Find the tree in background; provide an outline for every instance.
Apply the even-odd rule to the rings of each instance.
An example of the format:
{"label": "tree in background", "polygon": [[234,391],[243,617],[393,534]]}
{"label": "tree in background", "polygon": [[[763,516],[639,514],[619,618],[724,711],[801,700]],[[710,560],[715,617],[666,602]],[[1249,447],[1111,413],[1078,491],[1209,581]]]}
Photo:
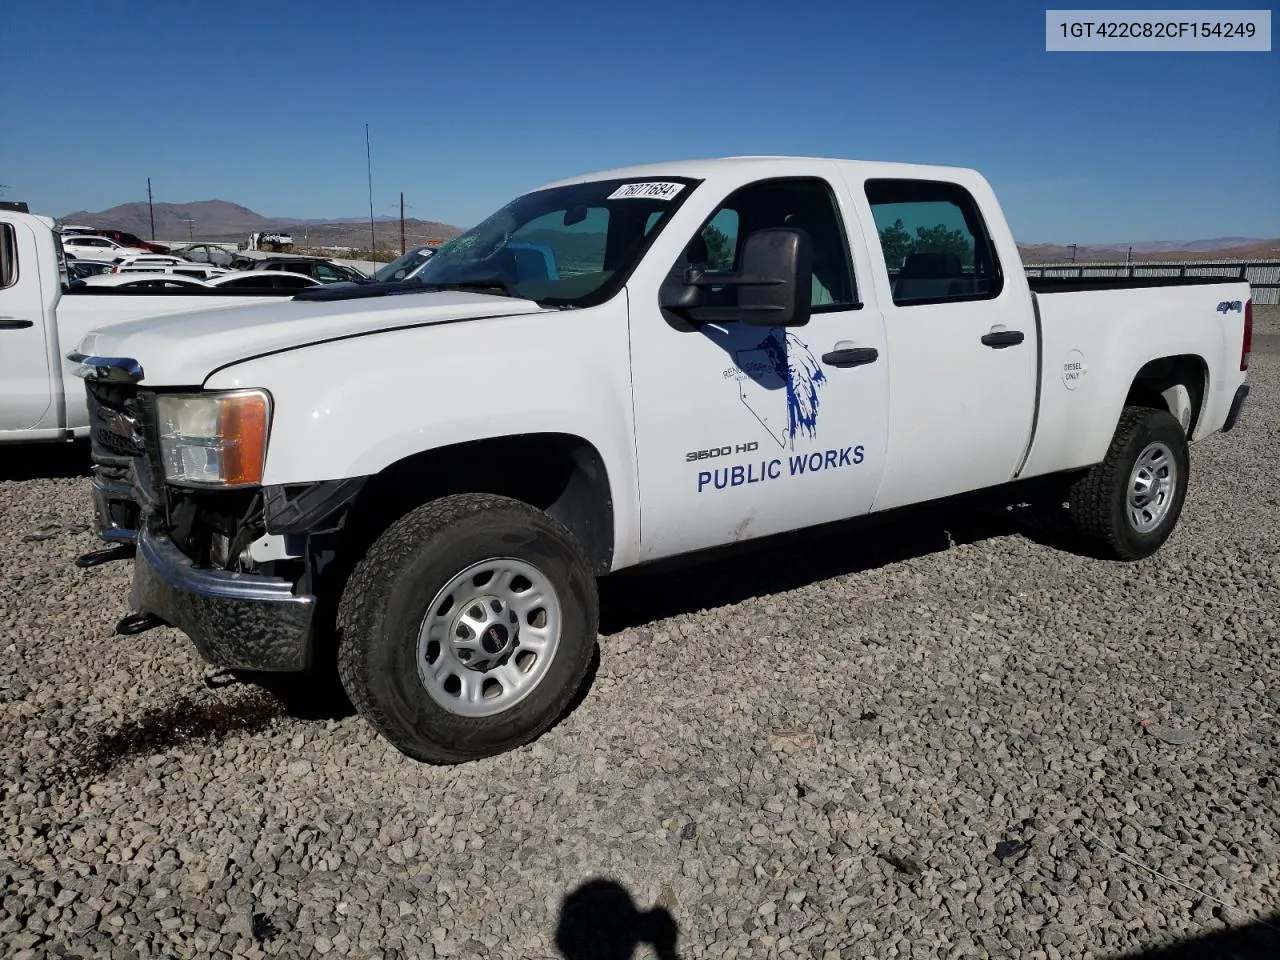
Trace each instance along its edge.
{"label": "tree in background", "polygon": [[703,238],[707,246],[708,254],[706,269],[714,271],[726,271],[732,269],[735,257],[734,245],[728,236],[721,230],[713,226],[708,226],[703,232]]}
{"label": "tree in background", "polygon": [[905,259],[913,253],[937,252],[950,252],[956,254],[964,267],[971,267],[974,263],[974,250],[972,242],[961,230],[948,228],[942,224],[931,227],[918,227],[915,238],[906,230],[902,220],[898,218],[894,223],[879,232],[887,266],[892,270],[900,268]]}

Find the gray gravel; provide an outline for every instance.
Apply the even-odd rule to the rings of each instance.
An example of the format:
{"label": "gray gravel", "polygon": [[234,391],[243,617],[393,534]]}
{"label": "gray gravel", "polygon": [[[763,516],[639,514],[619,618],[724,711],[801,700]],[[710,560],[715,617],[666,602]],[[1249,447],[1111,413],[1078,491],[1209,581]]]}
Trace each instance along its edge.
{"label": "gray gravel", "polygon": [[[282,702],[245,684],[220,685],[179,633],[164,628],[126,639],[112,633],[127,608],[127,565],[80,571],[69,561],[94,547],[85,482],[52,455],[6,456],[0,480],[0,832],[0,954],[9,957],[618,957],[663,957],[1115,957],[1264,919],[1280,928],[1280,687],[1276,687],[1280,579],[1280,309],[1259,308],[1250,405],[1237,431],[1194,447],[1192,490],[1179,533],[1155,559],[1133,566],[1095,562],[1040,542],[1039,529],[992,515],[905,523],[730,562],[714,569],[610,585],[599,668],[585,698],[561,724],[524,750],[459,768],[427,768],[406,760],[328,698]],[[1265,956],[1272,929],[1256,924],[1235,954]]]}

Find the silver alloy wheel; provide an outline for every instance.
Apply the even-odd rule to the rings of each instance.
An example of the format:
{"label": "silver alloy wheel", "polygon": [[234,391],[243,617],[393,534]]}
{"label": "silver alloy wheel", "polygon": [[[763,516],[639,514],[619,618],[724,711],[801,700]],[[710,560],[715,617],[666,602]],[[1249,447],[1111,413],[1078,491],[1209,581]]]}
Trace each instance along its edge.
{"label": "silver alloy wheel", "polygon": [[546,576],[533,565],[513,558],[496,558],[474,564],[453,577],[434,597],[418,633],[417,658],[419,679],[434,701],[453,714],[473,718],[490,716],[509,709],[524,699],[545,676],[557,650],[562,620],[558,595]]}
{"label": "silver alloy wheel", "polygon": [[1167,515],[1174,500],[1178,478],[1177,465],[1173,452],[1166,443],[1158,441],[1149,444],[1139,456],[1129,478],[1127,512],[1129,523],[1139,533],[1149,533],[1158,527]]}

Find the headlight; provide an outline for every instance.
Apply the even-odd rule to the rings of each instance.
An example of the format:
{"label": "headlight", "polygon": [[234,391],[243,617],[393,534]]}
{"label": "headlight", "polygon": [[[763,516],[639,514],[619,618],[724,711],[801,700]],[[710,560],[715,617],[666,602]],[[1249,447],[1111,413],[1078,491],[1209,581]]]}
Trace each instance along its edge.
{"label": "headlight", "polygon": [[179,485],[218,487],[229,487],[259,484],[262,480],[271,415],[271,396],[262,389],[213,393],[187,394],[161,394],[157,398],[161,456],[166,480]]}

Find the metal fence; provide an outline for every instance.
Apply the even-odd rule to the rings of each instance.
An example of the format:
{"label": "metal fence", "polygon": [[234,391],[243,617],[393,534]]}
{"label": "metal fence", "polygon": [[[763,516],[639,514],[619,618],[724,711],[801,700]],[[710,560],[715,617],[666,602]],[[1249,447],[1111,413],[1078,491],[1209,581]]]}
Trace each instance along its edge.
{"label": "metal fence", "polygon": [[1227,260],[1196,260],[1192,261],[1145,262],[1036,263],[1024,265],[1027,275],[1039,277],[1105,277],[1128,278],[1161,277],[1221,277],[1225,279],[1246,280],[1251,284],[1252,297],[1255,304],[1280,304],[1280,260],[1257,261]]}

